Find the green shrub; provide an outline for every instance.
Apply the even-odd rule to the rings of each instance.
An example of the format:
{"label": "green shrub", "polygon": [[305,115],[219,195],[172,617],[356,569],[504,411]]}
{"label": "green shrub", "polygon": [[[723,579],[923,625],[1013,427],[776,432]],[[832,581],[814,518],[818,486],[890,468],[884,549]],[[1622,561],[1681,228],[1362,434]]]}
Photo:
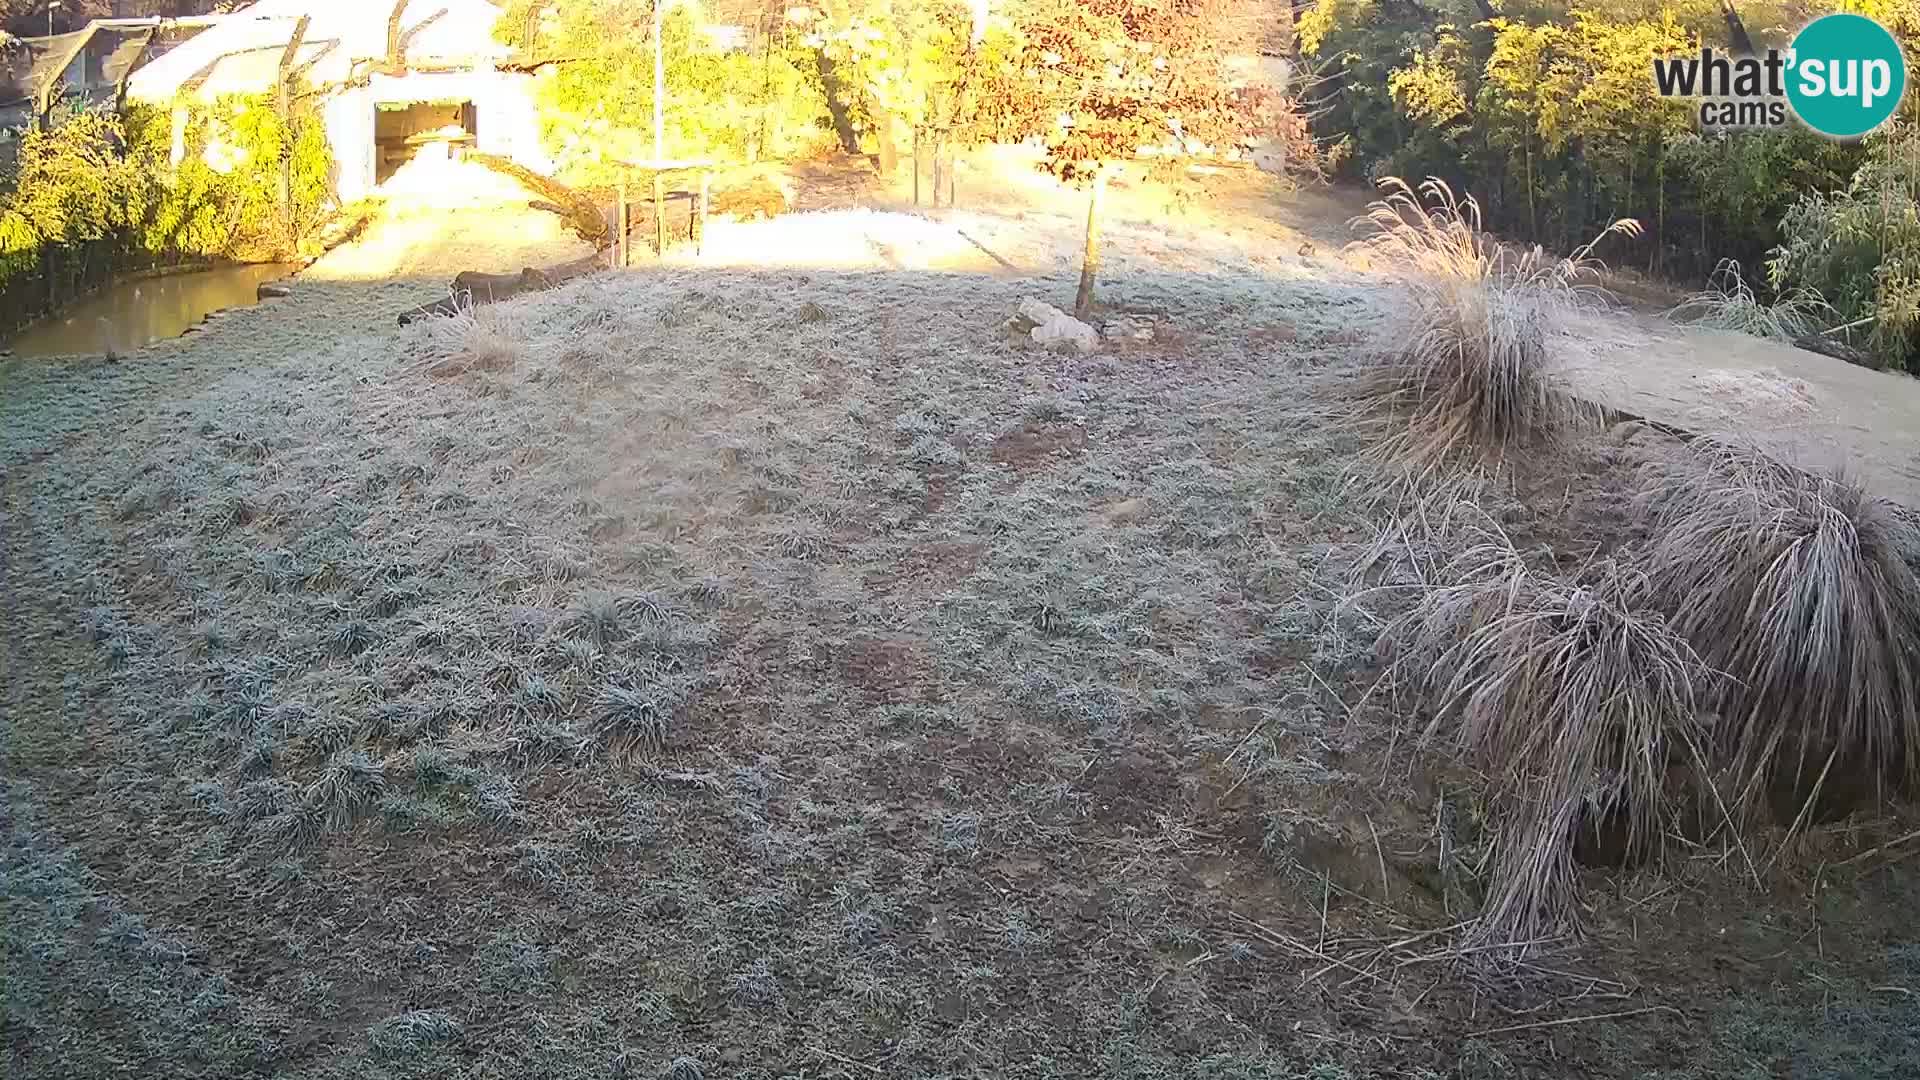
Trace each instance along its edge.
{"label": "green shrub", "polygon": [[[1730,46],[1724,14],[1716,0],[1676,0],[1655,5],[1534,0],[1496,5],[1500,14],[1477,22],[1476,7],[1390,4],[1380,0],[1317,0],[1297,21],[1297,40],[1311,76],[1303,80],[1316,133],[1347,176],[1432,175],[1479,194],[1490,228],[1557,248],[1570,247],[1617,217],[1632,216],[1646,223],[1648,242],[1607,258],[1617,264],[1628,258],[1654,273],[1704,280],[1724,258],[1757,267],[1785,237],[1781,219],[1804,194],[1845,188],[1864,155],[1859,146],[1826,139],[1800,127],[1724,135],[1700,132],[1687,104],[1658,97],[1650,72],[1652,57]],[[1745,0],[1739,11],[1760,45],[1782,45],[1805,16],[1782,0]],[[1881,20],[1910,42],[1920,29],[1909,0],[1863,0],[1858,9]]]}
{"label": "green shrub", "polygon": [[[136,241],[144,251],[202,256],[266,257],[288,253],[317,220],[330,195],[328,181],[331,158],[321,118],[309,109],[297,109],[283,121],[267,96],[230,95],[190,109],[183,142],[185,154],[177,167],[169,167],[173,134],[172,109],[139,105],[128,109],[129,156],[150,165],[149,209],[137,226]],[[280,208],[281,160],[287,158],[288,207]]]}
{"label": "green shrub", "polygon": [[[523,4],[509,6],[496,28],[496,36],[532,55],[569,57],[539,84],[538,97],[543,139],[563,178],[575,183],[606,182],[614,177],[613,160],[652,157],[653,45],[650,8],[612,0],[587,0],[541,8]],[[804,57],[778,40],[756,52],[718,51],[709,43],[690,8],[679,5],[666,13],[661,45],[665,62],[664,154],[671,158],[704,156],[741,161],[786,154],[819,139],[827,129],[825,102],[797,65]]]}
{"label": "green shrub", "polygon": [[135,223],[147,204],[151,183],[136,156],[126,153],[127,132],[117,117],[98,112],[79,112],[46,130],[30,129],[23,137],[18,152],[13,189],[0,200],[0,253],[9,256],[35,255],[43,244],[71,244],[102,239]]}
{"label": "green shrub", "polygon": [[[171,107],[133,106],[123,116],[83,109],[62,115],[48,129],[28,131],[21,142],[11,190],[0,193],[0,291],[41,270],[43,251],[108,247],[114,265],[126,266],[161,259],[223,257],[264,259],[286,256],[317,221],[329,197],[330,152],[319,116],[304,108],[283,121],[265,95],[227,97],[210,104],[195,103],[188,113],[182,163],[172,166],[173,123]],[[283,210],[280,193],[284,157],[289,198]]]}
{"label": "green shrub", "polygon": [[1817,293],[1833,306],[1836,322],[1856,330],[1870,352],[1890,367],[1920,372],[1920,137],[1908,127],[1870,141],[1867,158],[1842,191],[1804,194],[1780,222],[1781,241],[1768,265],[1770,281],[1776,289],[1806,289]]}

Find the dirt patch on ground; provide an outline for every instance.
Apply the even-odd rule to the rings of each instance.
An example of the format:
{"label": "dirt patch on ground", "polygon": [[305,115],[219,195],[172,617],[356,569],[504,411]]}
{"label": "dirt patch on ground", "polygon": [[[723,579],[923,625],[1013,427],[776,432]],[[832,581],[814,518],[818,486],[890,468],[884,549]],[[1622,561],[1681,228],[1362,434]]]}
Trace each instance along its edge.
{"label": "dirt patch on ground", "polygon": [[1612,554],[1631,543],[1645,540],[1648,532],[1630,493],[1641,487],[1641,470],[1681,452],[1684,445],[1676,438],[1639,423],[1625,421],[1605,431],[1580,435],[1563,444],[1512,457],[1497,490],[1488,492],[1481,503],[1493,510],[1503,528],[1521,551],[1544,552],[1568,568]]}
{"label": "dirt patch on ground", "polygon": [[1091,795],[1093,811],[1104,821],[1121,830],[1136,828],[1167,806],[1171,798],[1178,765],[1165,755],[1155,755],[1137,746],[1110,758],[1103,758],[1091,763],[1076,785]]}
{"label": "dirt patch on ground", "polygon": [[849,642],[839,651],[838,660],[842,677],[848,685],[860,688],[867,700],[879,703],[895,703],[916,700],[927,691],[930,667],[924,643],[901,638],[862,638]]}
{"label": "dirt patch on ground", "polygon": [[1282,323],[1268,326],[1257,327],[1249,336],[1254,343],[1265,346],[1270,346],[1290,344],[1299,339],[1299,331],[1291,325]]}
{"label": "dirt patch on ground", "polygon": [[991,445],[990,458],[996,464],[1020,473],[1043,467],[1062,456],[1079,452],[1087,446],[1087,436],[1084,429],[1074,424],[1031,422],[1019,428],[996,437]]}
{"label": "dirt patch on ground", "polygon": [[867,587],[875,593],[910,592],[926,595],[936,595],[973,573],[986,548],[978,542],[933,540],[916,546],[893,565],[881,568],[867,577]]}

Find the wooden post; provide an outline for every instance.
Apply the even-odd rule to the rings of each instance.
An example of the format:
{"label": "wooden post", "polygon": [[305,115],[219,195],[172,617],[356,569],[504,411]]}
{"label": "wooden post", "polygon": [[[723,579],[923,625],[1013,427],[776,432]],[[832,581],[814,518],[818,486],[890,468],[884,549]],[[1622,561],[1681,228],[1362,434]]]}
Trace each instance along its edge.
{"label": "wooden post", "polygon": [[917,208],[921,203],[921,193],[920,189],[922,160],[921,146],[922,138],[922,128],[919,124],[913,128],[912,155],[913,181],[912,183],[913,205]]}
{"label": "wooden post", "polygon": [[389,74],[399,75],[404,69],[403,57],[404,45],[401,22],[409,0],[396,0],[390,11],[386,28],[386,46],[385,65]]}
{"label": "wooden post", "polygon": [[932,206],[936,208],[940,206],[941,189],[943,185],[944,133],[936,127],[933,140],[932,185]]}
{"label": "wooden post", "polygon": [[897,171],[898,157],[894,131],[894,118],[891,110],[881,109],[879,113],[877,125],[877,165],[883,180],[890,181]]}
{"label": "wooden post", "polygon": [[291,70],[310,23],[310,17],[302,14],[296,22],[288,43],[279,61],[276,82],[276,108],[283,135],[278,192],[283,226],[289,242],[294,242],[294,223],[291,202],[291,168],[293,133],[291,118]]}
{"label": "wooden post", "polygon": [[707,224],[710,184],[710,172],[703,168],[701,172],[697,223],[696,246],[696,256],[704,254],[704,235]]}
{"label": "wooden post", "polygon": [[630,265],[628,249],[629,237],[629,205],[625,169],[619,173],[617,192],[617,202],[615,226],[617,233],[615,247],[618,267],[624,268]]}
{"label": "wooden post", "polygon": [[663,259],[666,252],[666,225],[664,217],[664,175],[657,167],[653,174],[653,198],[657,256]]}
{"label": "wooden post", "polygon": [[946,171],[947,185],[947,207],[952,210],[956,205],[957,172],[956,163],[950,143],[948,149],[948,159]]}
{"label": "wooden post", "polygon": [[57,245],[51,242],[46,242],[41,245],[41,258],[43,283],[45,287],[43,312],[49,314],[58,309],[60,292],[57,279],[60,271]]}
{"label": "wooden post", "polygon": [[1090,198],[1082,268],[1074,309],[1075,317],[1086,322],[1091,315],[1099,261],[1100,218],[1108,170],[1103,166],[1097,166]]}
{"label": "wooden post", "polygon": [[171,117],[170,167],[177,169],[184,161],[186,149],[186,136],[189,119],[187,107],[183,104],[176,103],[172,108]]}
{"label": "wooden post", "polygon": [[43,85],[36,91],[34,103],[38,125],[43,132],[51,129],[50,111],[58,98],[58,90],[68,69],[89,43],[97,27],[90,21],[84,32],[78,35],[49,70]]}
{"label": "wooden post", "polygon": [[134,70],[141,66],[146,57],[146,52],[158,32],[160,24],[157,19],[153,26],[149,28],[139,44],[138,49],[116,82],[115,89],[115,110],[123,110],[126,103],[126,91],[127,85]]}

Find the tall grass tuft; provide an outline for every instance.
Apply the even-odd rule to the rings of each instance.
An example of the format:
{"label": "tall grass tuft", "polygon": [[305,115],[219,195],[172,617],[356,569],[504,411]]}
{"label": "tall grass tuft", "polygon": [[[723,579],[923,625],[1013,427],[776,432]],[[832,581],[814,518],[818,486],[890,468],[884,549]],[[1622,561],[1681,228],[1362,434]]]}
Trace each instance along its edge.
{"label": "tall grass tuft", "polygon": [[1496,847],[1492,884],[1478,932],[1484,943],[1522,947],[1554,936],[1572,919],[1576,873],[1575,844],[1600,830],[1623,828],[1627,853],[1649,853],[1676,804],[1675,780],[1702,765],[1699,698],[1715,676],[1658,611],[1649,578],[1622,563],[1603,559],[1567,579],[1529,566],[1502,535],[1483,535],[1422,588],[1418,604],[1385,628],[1381,645],[1393,655],[1392,676],[1423,694],[1433,711],[1424,739],[1449,741],[1488,776],[1504,826]]}
{"label": "tall grass tuft", "polygon": [[1684,458],[1649,466],[1640,505],[1657,528],[1645,565],[1677,628],[1712,665],[1732,676],[1716,703],[1723,719],[1722,748],[1733,770],[1734,803],[1756,811],[1767,801],[1797,824],[1825,793],[1828,804],[1864,793],[1883,798],[1889,783],[1908,788],[1920,775],[1920,580],[1913,563],[1920,541],[1892,507],[1843,474],[1805,472],[1733,439],[1700,439]]}
{"label": "tall grass tuft", "polygon": [[498,372],[511,369],[527,358],[529,351],[527,328],[516,321],[518,309],[511,305],[479,305],[474,303],[470,294],[458,298],[455,312],[445,317],[427,320],[424,336],[428,348],[426,358],[410,362],[405,369],[408,374],[424,373],[437,377],[452,377],[472,371]]}
{"label": "tall grass tuft", "polygon": [[383,768],[362,750],[343,750],[333,754],[319,776],[305,792],[305,805],[321,817],[327,829],[336,831],[346,828],[361,809],[372,804],[385,791],[386,779]]}
{"label": "tall grass tuft", "polygon": [[1597,422],[1598,412],[1569,395],[1553,376],[1546,341],[1555,317],[1602,295],[1588,280],[1598,268],[1591,255],[1599,241],[1612,234],[1639,235],[1638,223],[1624,218],[1566,259],[1547,259],[1538,247],[1517,254],[1481,231],[1481,210],[1472,196],[1458,197],[1442,180],[1428,179],[1417,192],[1398,177],[1380,182],[1386,195],[1352,224],[1369,232],[1352,247],[1402,280],[1406,290],[1405,324],[1396,327],[1390,345],[1359,374],[1353,387],[1361,421],[1378,432],[1375,455],[1421,473],[1461,454],[1492,458],[1517,447],[1556,440],[1568,430]]}
{"label": "tall grass tuft", "polygon": [[603,689],[597,701],[597,725],[604,738],[617,749],[624,752],[659,752],[667,746],[675,719],[683,712],[691,695],[691,688],[683,677],[654,673],[634,685],[609,685]]}
{"label": "tall grass tuft", "polygon": [[1771,304],[1761,302],[1743,275],[1740,262],[1725,258],[1717,265],[1704,290],[1691,294],[1667,313],[1669,318],[1763,338],[1790,342],[1818,331],[1834,310],[1818,293],[1808,289],[1793,289],[1782,294]]}

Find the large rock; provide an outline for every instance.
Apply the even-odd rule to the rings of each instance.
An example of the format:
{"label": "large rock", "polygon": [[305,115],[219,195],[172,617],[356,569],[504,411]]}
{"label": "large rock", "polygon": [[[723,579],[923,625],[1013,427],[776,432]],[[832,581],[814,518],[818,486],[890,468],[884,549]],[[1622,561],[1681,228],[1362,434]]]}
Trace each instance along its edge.
{"label": "large rock", "polygon": [[1069,349],[1083,353],[1090,353],[1098,347],[1099,335],[1095,328],[1038,299],[1026,298],[1018,307],[1018,318],[1032,324],[1029,334],[1032,340],[1048,348]]}
{"label": "large rock", "polygon": [[1034,325],[1045,324],[1055,317],[1063,314],[1060,310],[1038,299],[1029,297],[1022,300],[1017,309],[1017,316]]}

